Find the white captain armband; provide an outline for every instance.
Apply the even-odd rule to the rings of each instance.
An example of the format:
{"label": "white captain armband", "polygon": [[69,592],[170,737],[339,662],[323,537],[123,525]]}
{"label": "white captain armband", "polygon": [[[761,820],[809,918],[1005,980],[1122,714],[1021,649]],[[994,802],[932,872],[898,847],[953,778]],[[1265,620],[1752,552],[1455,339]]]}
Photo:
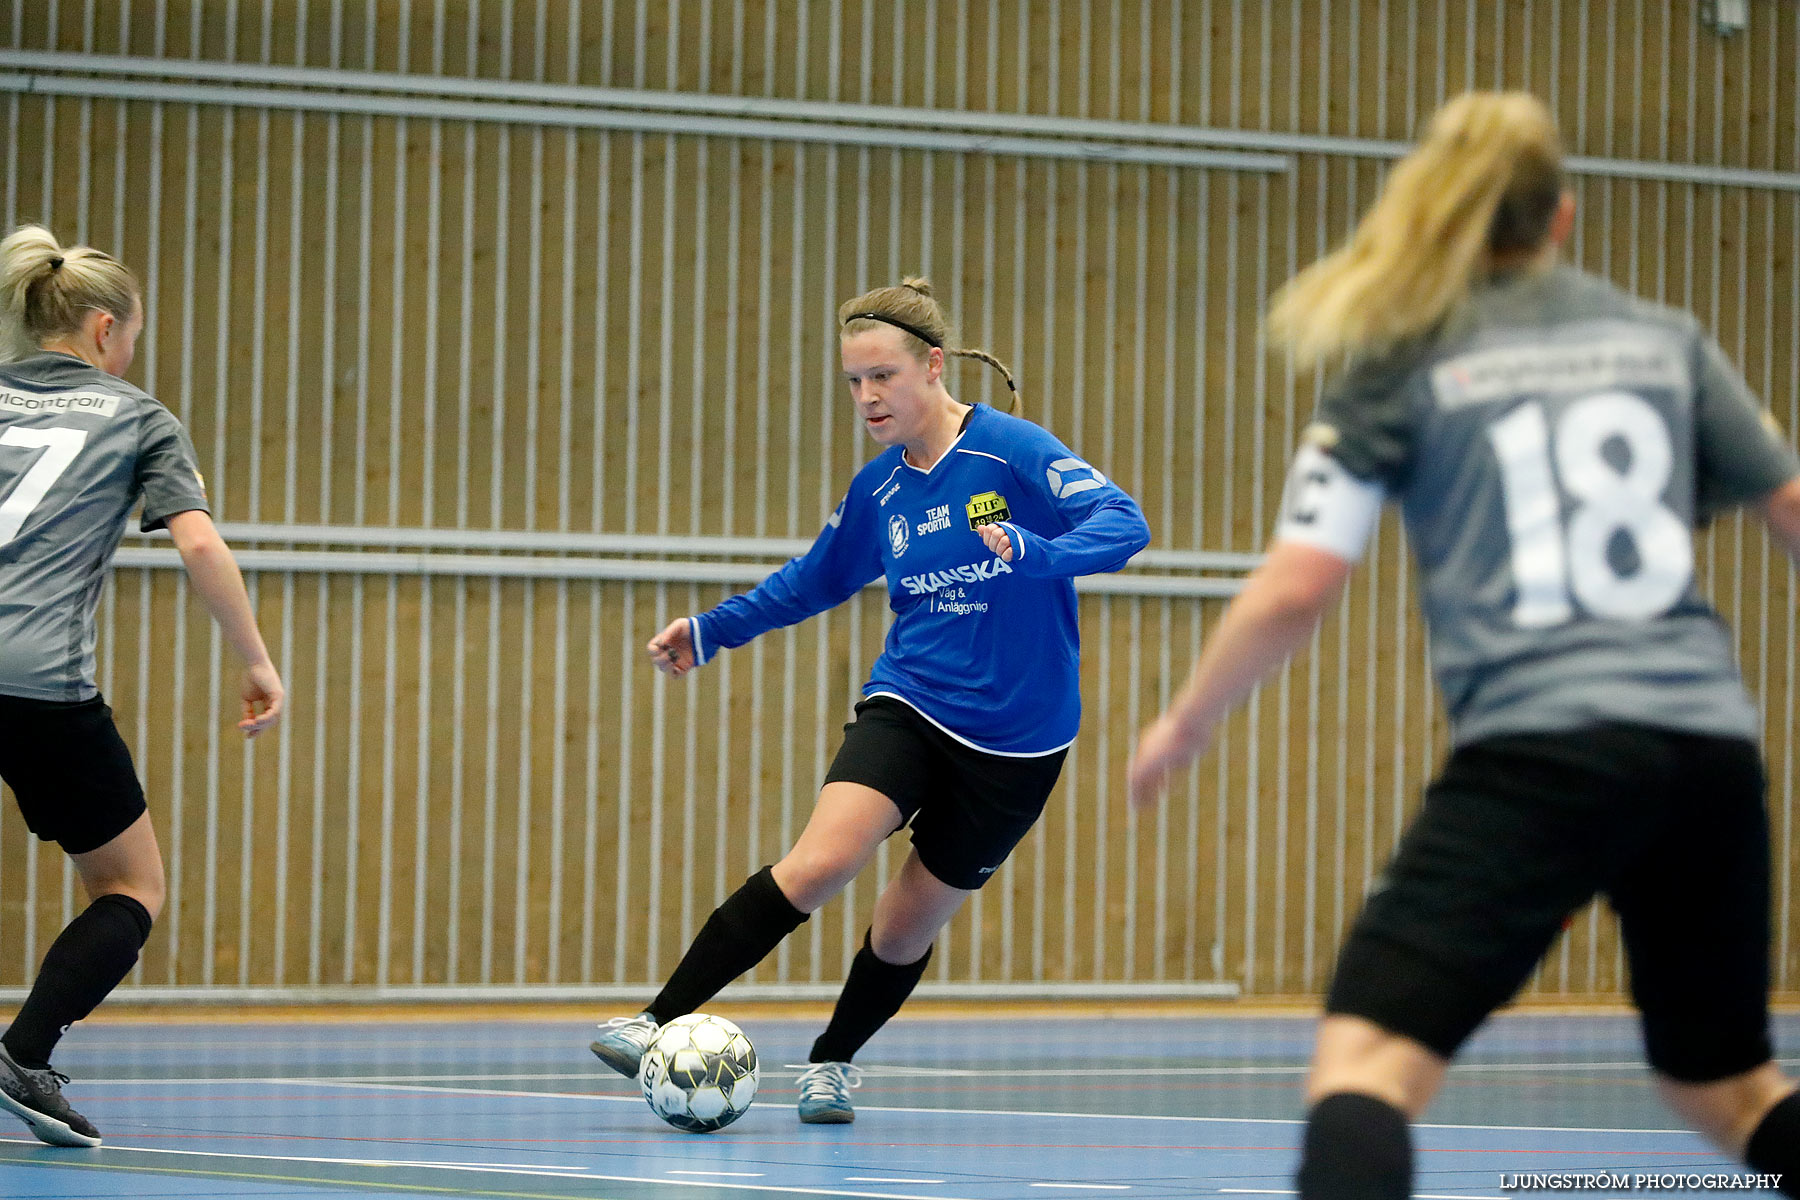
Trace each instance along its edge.
{"label": "white captain armband", "polygon": [[1296,454],[1284,494],[1282,510],[1275,534],[1276,539],[1301,543],[1323,549],[1353,563],[1359,561],[1380,515],[1386,492],[1381,483],[1363,480],[1349,472],[1337,459],[1314,444],[1304,444]]}

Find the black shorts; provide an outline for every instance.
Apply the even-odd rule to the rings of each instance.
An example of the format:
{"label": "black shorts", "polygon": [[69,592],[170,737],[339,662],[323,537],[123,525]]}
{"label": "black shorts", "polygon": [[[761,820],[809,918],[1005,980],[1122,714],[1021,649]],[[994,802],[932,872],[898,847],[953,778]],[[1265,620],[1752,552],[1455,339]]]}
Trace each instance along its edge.
{"label": "black shorts", "polygon": [[1014,757],[987,753],[960,743],[905,703],[881,695],[857,703],[854,720],[845,726],[845,738],[825,781],[858,783],[883,793],[899,808],[903,824],[911,823],[913,845],[922,865],[936,878],[952,887],[975,891],[984,885],[1040,816],[1068,755],[1066,749],[1042,756]]}
{"label": "black shorts", "polygon": [[128,750],[102,697],[76,702],[56,702],[0,695],[0,778],[12,789],[28,828],[41,840],[58,842],[71,855],[98,849],[129,828],[146,810],[146,801]]}
{"label": "black shorts", "polygon": [[1378,879],[1340,954],[1327,1011],[1360,1016],[1450,1058],[1487,1015],[1516,994],[1573,913],[1598,894],[1608,897],[1618,917],[1649,1059],[1655,1069],[1679,1081],[1710,1083],[1769,1061],[1770,847],[1761,756],[1751,742],[1612,723],[1569,733],[1495,737],[1460,748],[1452,755],[1385,873]]}

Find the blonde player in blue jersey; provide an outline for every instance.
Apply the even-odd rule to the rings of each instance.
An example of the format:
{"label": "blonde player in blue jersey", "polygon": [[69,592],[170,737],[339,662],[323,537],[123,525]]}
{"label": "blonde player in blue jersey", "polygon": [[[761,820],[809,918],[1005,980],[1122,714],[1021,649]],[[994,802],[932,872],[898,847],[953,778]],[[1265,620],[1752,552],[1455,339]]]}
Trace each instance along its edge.
{"label": "blonde player in blue jersey", "polygon": [[49,1057],[67,1027],[87,1016],[132,968],[164,898],[161,854],[132,761],[95,682],[95,608],[130,509],[141,502],[141,529],[169,529],[193,586],[244,663],[241,730],[252,737],[273,725],[282,709],[284,687],[263,645],[235,561],[213,526],[191,443],[174,415],[124,379],[145,317],[133,274],[113,257],[88,247],[64,248],[42,227],[25,226],[0,243],[0,778],[12,789],[29,829],[69,853],[91,902],[53,943],[24,1005],[0,1039],[0,1106],[22,1119],[45,1143],[70,1146],[98,1146],[100,1133],[64,1099]]}
{"label": "blonde player in blue jersey", "polygon": [[985,406],[959,403],[944,386],[947,355],[975,357],[1012,376],[992,355],[951,347],[950,325],[925,280],[912,279],[850,299],[838,312],[843,373],[858,422],[884,450],[860,470],[813,545],[751,592],[666,627],[647,646],[658,668],[677,677],[763,633],[833,608],[884,575],[895,619],[804,832],[783,859],[756,873],[709,918],[664,988],[643,1014],[610,1022],[592,1048],[610,1067],[632,1077],[659,1024],[691,1012],[757,962],[859,873],[886,837],[910,823],[913,850],[876,903],[871,928],[801,1083],[799,1118],[806,1123],[849,1123],[853,1055],[900,1007],[922,975],[937,933],[973,891],[983,886],[1039,817],[1077,731],[1080,716],[1075,576],[1118,570],[1150,540],[1143,514],[1131,498],[1040,426]]}
{"label": "blonde player in blue jersey", "polygon": [[1773,1062],[1769,1022],[1770,848],[1757,715],[1739,677],[1728,632],[1695,588],[1693,530],[1727,507],[1749,505],[1793,558],[1800,559],[1800,463],[1715,344],[1688,315],[1643,302],[1555,260],[1574,223],[1556,128],[1546,107],[1526,94],[1472,93],[1446,104],[1344,248],[1299,274],[1273,303],[1271,330],[1306,359],[1350,354],[1350,368],[1329,387],[1295,461],[1280,523],[1265,560],[1230,607],[1170,709],[1143,733],[1130,775],[1134,800],[1152,802],[1170,773],[1203,755],[1225,713],[1307,642],[1358,560],[1385,499],[1399,502],[1420,568],[1433,667],[1453,725],[1453,750],[1341,950],[1314,1053],[1298,1189],[1308,1200],[1402,1200],[1412,1187],[1409,1123],[1426,1109],[1463,1041],[1522,985],[1572,913],[1601,894],[1617,912],[1649,1060],[1664,1098],[1682,1118],[1789,1195],[1800,1195],[1800,1098]]}

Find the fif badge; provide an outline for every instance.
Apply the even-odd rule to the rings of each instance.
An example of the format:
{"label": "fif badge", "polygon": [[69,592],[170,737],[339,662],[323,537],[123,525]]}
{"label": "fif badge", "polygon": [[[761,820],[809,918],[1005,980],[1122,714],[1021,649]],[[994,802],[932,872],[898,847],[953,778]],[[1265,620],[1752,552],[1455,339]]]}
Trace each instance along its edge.
{"label": "fif badge", "polygon": [[908,522],[903,514],[897,513],[890,517],[888,528],[891,549],[893,556],[897,558],[903,555],[908,545],[909,537]]}
{"label": "fif badge", "polygon": [[971,530],[975,530],[983,525],[1004,522],[1010,519],[1010,513],[1005,497],[997,492],[990,491],[971,496],[965,507]]}

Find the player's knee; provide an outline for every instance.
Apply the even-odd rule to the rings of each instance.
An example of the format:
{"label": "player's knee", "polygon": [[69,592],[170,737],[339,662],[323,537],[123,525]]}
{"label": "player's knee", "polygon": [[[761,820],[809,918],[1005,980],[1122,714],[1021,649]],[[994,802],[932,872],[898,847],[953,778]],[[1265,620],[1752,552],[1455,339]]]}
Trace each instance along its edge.
{"label": "player's knee", "polygon": [[151,855],[141,867],[119,881],[113,891],[130,896],[144,907],[152,921],[159,916],[166,899],[166,878],[161,856]]}
{"label": "player's knee", "polygon": [[159,916],[166,899],[166,883],[160,860],[156,860],[151,868],[99,878],[86,880],[90,896],[97,898],[103,895],[116,895],[128,897],[141,906],[152,921]]}
{"label": "player's knee", "polygon": [[793,908],[809,915],[837,895],[856,873],[862,864],[847,862],[842,854],[829,851],[816,853],[799,845],[773,867],[772,873],[776,883]]}
{"label": "player's knee", "polygon": [[884,963],[897,966],[910,965],[920,960],[930,951],[938,932],[937,926],[927,930],[902,927],[884,927],[878,923],[871,928],[869,937],[870,949],[878,959]]}
{"label": "player's knee", "polygon": [[153,921],[158,918],[166,897],[166,889],[161,877],[154,880],[132,881],[116,880],[99,890],[101,894],[128,898],[141,908],[147,920]]}
{"label": "player's knee", "polygon": [[1727,1152],[1740,1156],[1749,1137],[1770,1110],[1794,1090],[1794,1086],[1772,1062],[1765,1062],[1750,1070],[1714,1080],[1678,1079],[1659,1069],[1657,1076],[1658,1089],[1666,1104],[1690,1126]]}
{"label": "player's knee", "polygon": [[1358,1016],[1333,1012],[1321,1024],[1306,1093],[1309,1103],[1317,1103],[1337,1093],[1351,1093],[1376,1098],[1414,1119],[1422,1114],[1441,1086],[1449,1062],[1421,1043]]}

